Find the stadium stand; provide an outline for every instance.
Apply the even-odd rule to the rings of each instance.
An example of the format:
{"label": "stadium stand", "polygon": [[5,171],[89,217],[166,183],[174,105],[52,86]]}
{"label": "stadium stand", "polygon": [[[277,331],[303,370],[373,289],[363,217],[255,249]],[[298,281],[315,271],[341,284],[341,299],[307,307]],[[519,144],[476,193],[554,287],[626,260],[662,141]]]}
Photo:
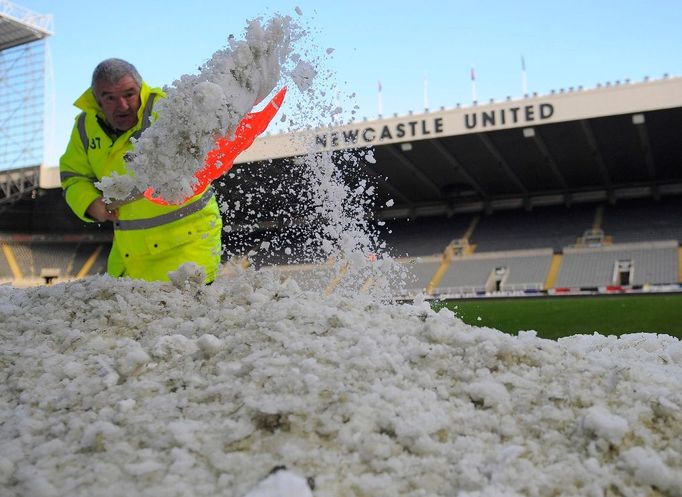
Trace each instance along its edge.
{"label": "stadium stand", "polygon": [[35,240],[28,236],[18,236],[14,239],[4,236],[1,241],[2,249],[0,256],[0,281],[4,283],[11,281],[21,285],[44,283],[50,283],[72,279],[94,274],[100,274],[106,272],[106,263],[110,242],[106,241],[90,241],[81,237],[39,236]]}
{"label": "stadium stand", "polygon": [[2,250],[0,253],[0,283],[8,282],[12,280],[14,276],[9,264],[7,260],[6,254],[7,246],[5,243],[0,243],[0,247]]}
{"label": "stadium stand", "polygon": [[448,270],[443,277],[436,291],[441,294],[461,294],[487,292],[508,292],[530,290],[542,291],[553,253],[551,249],[538,249],[519,251],[478,253],[470,256],[455,257],[452,261]]}
{"label": "stadium stand", "polygon": [[395,257],[405,257],[428,256],[440,254],[452,240],[463,238],[476,216],[472,215],[460,215],[449,217],[442,216],[427,218],[420,218],[416,220],[396,220],[386,221],[384,226],[380,227],[380,237],[386,244],[386,252]]}
{"label": "stadium stand", "polygon": [[573,245],[578,237],[586,230],[592,227],[595,215],[595,204],[590,205],[554,206],[536,208],[531,211],[516,210],[495,212],[494,214],[482,216],[471,238],[471,243],[476,244],[476,252],[483,252],[507,250],[550,248],[557,250],[569,245]]}
{"label": "stadium stand", "polygon": [[413,296],[414,294],[426,292],[438,269],[441,265],[442,257],[428,256],[415,259],[402,260],[401,262],[407,269],[408,276],[404,292],[406,297]]}
{"label": "stadium stand", "polygon": [[66,274],[76,277],[95,274],[101,274],[106,273],[107,259],[110,248],[110,243],[85,242],[77,244],[74,251],[73,257],[66,269]]}
{"label": "stadium stand", "polygon": [[[682,202],[678,196],[659,203],[648,200],[621,200],[615,205],[608,203],[595,203],[537,208],[530,211],[520,209],[482,214],[478,223],[471,222],[477,215],[457,215],[453,219],[442,217],[387,223],[397,235],[386,242],[394,253],[416,255],[401,259],[411,277],[407,291],[412,294],[423,292],[433,295],[507,294],[511,292],[539,292],[557,288],[579,290],[597,290],[604,287],[645,287],[675,284],[679,282],[680,234],[682,230],[682,216],[678,215]],[[470,222],[470,249],[454,253],[447,248],[450,227],[458,223],[459,233]],[[615,244],[613,240],[632,239],[647,242]],[[669,240],[663,240],[666,235],[676,235]],[[457,240],[450,240],[450,249]]]}
{"label": "stadium stand", "polygon": [[12,251],[22,277],[33,277],[35,273],[35,268],[31,248],[29,243],[16,243],[9,246],[10,250]]}
{"label": "stadium stand", "polygon": [[658,202],[653,203],[642,199],[635,199],[613,205],[607,205],[604,211],[603,226],[604,232],[612,237],[614,243],[644,242],[654,240],[682,240],[682,202],[676,197],[662,199]]}
{"label": "stadium stand", "polygon": [[[597,287],[613,285],[657,285],[677,283],[678,267],[678,241],[661,241],[629,244],[616,244],[609,246],[593,248],[576,248],[567,247],[564,251],[562,266],[556,282],[556,288],[574,288]],[[622,271],[619,271],[619,260],[623,263]]]}
{"label": "stadium stand", "polygon": [[63,274],[66,275],[66,271],[71,264],[74,254],[73,248],[59,244],[34,243],[29,246],[33,257],[33,272],[30,276],[37,277],[43,277],[47,278],[51,276],[57,278]]}

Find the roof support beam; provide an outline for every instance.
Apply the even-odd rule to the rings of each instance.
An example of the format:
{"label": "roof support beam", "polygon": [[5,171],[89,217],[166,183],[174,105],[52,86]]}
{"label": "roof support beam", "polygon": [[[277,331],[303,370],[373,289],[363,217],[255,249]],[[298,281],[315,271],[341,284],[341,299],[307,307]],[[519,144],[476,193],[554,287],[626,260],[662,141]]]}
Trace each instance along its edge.
{"label": "roof support beam", "polygon": [[532,127],[523,129],[524,137],[533,141],[543,157],[545,161],[549,166],[552,172],[562,188],[567,189],[568,187],[567,183],[557,164],[542,138],[537,129]]}
{"label": "roof support beam", "polygon": [[477,135],[486,148],[496,160],[498,164],[504,171],[521,192],[525,195],[527,195],[528,191],[519,178],[514,172],[490,139],[485,133],[478,133]]}
{"label": "roof support beam", "polygon": [[446,148],[436,137],[435,139],[429,140],[428,143],[434,147],[446,160],[449,164],[463,176],[474,188],[481,197],[485,199],[489,197],[488,196],[480,185],[469,173],[461,162],[450,152]]}
{"label": "roof support beam", "polygon": [[365,170],[371,178],[376,180],[381,188],[383,188],[388,191],[394,200],[400,200],[401,203],[406,204],[411,208],[414,206],[414,201],[408,198],[391,184],[386,178],[378,173],[368,166],[364,166]]}
{"label": "roof support beam", "polygon": [[633,125],[635,126],[644,156],[649,178],[653,180],[656,176],[656,168],[648,133],[644,114],[633,114],[632,119]]}
{"label": "roof support beam", "polygon": [[26,193],[37,189],[39,185],[40,166],[33,166],[14,170],[9,170],[0,174],[0,204],[8,203],[12,203],[23,197]]}
{"label": "roof support beam", "polygon": [[427,176],[410,160],[403,153],[398,151],[394,145],[387,145],[385,148],[391,156],[399,162],[405,167],[425,185],[430,190],[439,198],[443,196],[440,188]]}
{"label": "roof support beam", "polygon": [[590,146],[592,155],[597,165],[603,181],[607,189],[612,189],[612,182],[602,156],[600,152],[592,129],[588,121],[584,119],[579,121],[589,145]]}

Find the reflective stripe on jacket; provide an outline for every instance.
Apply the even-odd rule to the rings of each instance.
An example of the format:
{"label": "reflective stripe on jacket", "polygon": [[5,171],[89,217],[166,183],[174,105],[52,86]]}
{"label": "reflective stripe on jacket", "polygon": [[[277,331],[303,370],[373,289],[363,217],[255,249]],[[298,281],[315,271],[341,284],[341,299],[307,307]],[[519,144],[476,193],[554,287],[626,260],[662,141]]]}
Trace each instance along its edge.
{"label": "reflective stripe on jacket", "polygon": [[[109,257],[108,272],[115,276],[127,276],[149,280],[168,280],[167,273],[185,262],[194,262],[205,268],[208,282],[215,278],[219,266],[221,247],[220,237],[222,225],[217,203],[210,188],[180,205],[162,206],[142,198],[119,207],[119,221],[114,224],[114,245]],[[140,92],[141,103],[136,126],[117,137],[112,137],[99,125],[98,118],[104,121],[104,116],[90,88],[74,104],[83,111],[76,119],[66,151],[60,160],[60,173],[66,201],[75,214],[85,222],[94,222],[86,213],[88,206],[102,194],[93,183],[115,172],[121,175],[126,174],[125,154],[132,150],[130,139],[139,136],[154,118],[153,106],[156,99],[166,97],[160,89],[150,87],[143,81]]]}

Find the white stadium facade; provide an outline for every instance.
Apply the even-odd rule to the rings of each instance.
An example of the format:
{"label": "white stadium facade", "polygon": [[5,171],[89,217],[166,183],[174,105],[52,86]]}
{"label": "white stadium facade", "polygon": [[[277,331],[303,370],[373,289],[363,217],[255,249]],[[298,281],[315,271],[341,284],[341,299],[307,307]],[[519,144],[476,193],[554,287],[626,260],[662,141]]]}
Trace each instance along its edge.
{"label": "white stadium facade", "polygon": [[394,199],[395,207],[381,211],[380,216],[390,218],[492,210],[612,199],[636,195],[653,197],[682,193],[682,151],[679,146],[682,127],[682,78],[666,78],[642,83],[619,82],[590,90],[572,88],[546,95],[395,117],[317,130],[311,133],[273,135],[260,140],[240,157],[239,162],[257,162],[306,155],[311,149],[338,150],[373,146],[376,163],[367,166],[367,173],[382,178],[383,200]]}
{"label": "white stadium facade", "polygon": [[[301,206],[295,186],[297,165],[308,153],[331,152],[336,161],[347,162],[348,151],[366,158],[355,163],[349,182],[368,177],[378,192],[374,209],[369,215],[386,244],[388,253],[407,265],[413,277],[405,296],[425,291],[431,296],[454,297],[656,291],[681,291],[682,269],[682,78],[668,76],[639,82],[619,81],[590,89],[570,88],[516,100],[492,101],[299,132],[263,136],[239,157],[232,174],[213,185],[227,206],[238,205],[247,193],[280,182],[294,185],[283,194],[259,196],[256,216],[251,209],[230,212],[225,221],[232,229],[225,237],[226,257],[247,257],[249,264],[304,274],[324,266],[326,261],[297,259],[283,254],[259,254],[258,246],[296,225]],[[67,209],[52,172],[41,168],[42,156],[26,144],[42,143],[43,117],[31,128],[10,128],[10,120],[1,121],[0,177],[0,282],[26,285],[72,279],[104,271],[111,234],[107,226],[83,225]],[[26,68],[9,73],[12,84],[3,86],[0,104],[6,116],[14,102],[44,80],[44,40],[50,35],[51,18],[9,9],[6,1],[0,15],[0,67]],[[37,93],[42,110],[43,93]]]}

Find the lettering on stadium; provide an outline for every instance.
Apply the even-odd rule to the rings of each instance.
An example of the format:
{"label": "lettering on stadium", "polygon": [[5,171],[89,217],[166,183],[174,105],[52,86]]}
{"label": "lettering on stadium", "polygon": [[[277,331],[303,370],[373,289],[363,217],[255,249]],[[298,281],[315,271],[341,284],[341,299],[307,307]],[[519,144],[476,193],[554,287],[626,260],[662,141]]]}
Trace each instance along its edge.
{"label": "lettering on stadium", "polygon": [[466,113],[464,116],[464,122],[466,129],[472,129],[489,127],[494,126],[502,126],[510,124],[525,123],[530,123],[539,120],[544,120],[550,118],[554,113],[554,108],[552,104],[546,103],[542,103],[537,105],[528,105],[520,107],[513,107],[505,109],[497,109],[472,113]]}
{"label": "lettering on stadium", "polygon": [[324,148],[329,147],[336,147],[344,144],[353,145],[360,143],[369,144],[379,141],[406,138],[425,137],[432,135],[443,133],[443,117],[438,117],[431,119],[424,119],[388,124],[381,126],[368,126],[364,128],[353,129],[317,135],[315,140],[316,146]]}

